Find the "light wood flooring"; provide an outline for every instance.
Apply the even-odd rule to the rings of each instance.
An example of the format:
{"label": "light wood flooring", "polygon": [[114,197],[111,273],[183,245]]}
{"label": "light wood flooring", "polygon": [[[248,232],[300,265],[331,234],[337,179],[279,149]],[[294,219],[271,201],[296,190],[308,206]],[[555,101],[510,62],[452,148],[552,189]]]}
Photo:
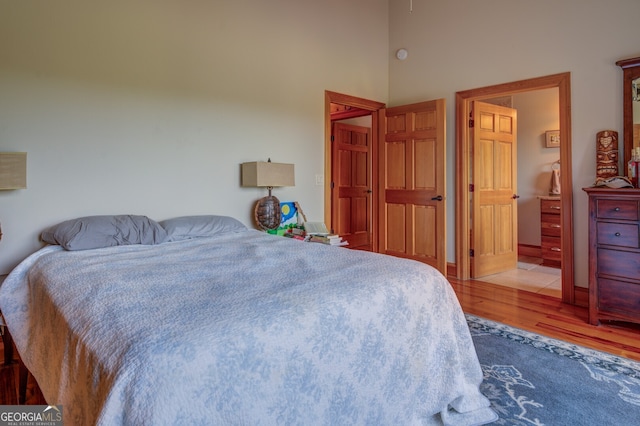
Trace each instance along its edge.
{"label": "light wood flooring", "polygon": [[593,326],[588,323],[588,308],[563,303],[559,298],[477,280],[459,281],[452,277],[448,278],[457,295],[464,312],[536,333],[638,361],[640,361],[640,326],[628,323],[606,322],[598,326]]}

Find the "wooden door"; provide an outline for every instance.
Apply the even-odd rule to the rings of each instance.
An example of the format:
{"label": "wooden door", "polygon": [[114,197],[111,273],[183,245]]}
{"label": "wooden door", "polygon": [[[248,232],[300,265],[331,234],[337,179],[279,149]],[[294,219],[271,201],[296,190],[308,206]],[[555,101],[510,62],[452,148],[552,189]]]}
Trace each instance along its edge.
{"label": "wooden door", "polygon": [[387,254],[414,259],[431,265],[446,275],[446,237],[445,126],[445,99],[389,108],[381,111],[380,117],[379,182],[379,217],[380,231],[379,252]]}
{"label": "wooden door", "polygon": [[332,222],[333,232],[338,234],[349,243],[348,247],[372,251],[371,239],[372,213],[372,173],[371,132],[370,128],[336,122],[333,126],[332,135]]}
{"label": "wooden door", "polygon": [[476,278],[517,268],[517,143],[517,110],[476,101],[472,106],[473,125],[470,129],[472,153],[472,228],[471,246],[472,250],[471,265],[471,277]]}

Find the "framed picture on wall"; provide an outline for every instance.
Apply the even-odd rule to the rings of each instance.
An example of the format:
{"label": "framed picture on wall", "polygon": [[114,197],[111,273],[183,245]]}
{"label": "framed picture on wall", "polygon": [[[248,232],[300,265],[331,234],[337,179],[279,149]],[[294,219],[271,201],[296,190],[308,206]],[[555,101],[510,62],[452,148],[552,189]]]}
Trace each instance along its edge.
{"label": "framed picture on wall", "polygon": [[547,131],[545,132],[546,142],[546,147],[549,148],[560,147],[560,134],[559,130],[553,130],[551,131]]}

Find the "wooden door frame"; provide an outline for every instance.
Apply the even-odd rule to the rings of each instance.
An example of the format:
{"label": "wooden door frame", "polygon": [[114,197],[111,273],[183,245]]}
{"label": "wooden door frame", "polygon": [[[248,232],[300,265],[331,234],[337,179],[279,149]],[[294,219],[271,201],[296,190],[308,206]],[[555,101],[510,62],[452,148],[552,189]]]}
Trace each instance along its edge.
{"label": "wooden door frame", "polygon": [[378,181],[378,130],[379,120],[378,111],[386,107],[384,103],[325,90],[325,136],[324,159],[324,220],[328,229],[332,229],[332,205],[331,194],[332,190],[331,185],[332,170],[331,121],[331,103],[335,103],[348,106],[359,108],[370,112],[371,118],[371,159],[372,163],[371,178],[372,187],[371,220],[371,235],[372,251],[378,252],[378,200],[377,202],[379,188]]}
{"label": "wooden door frame", "polygon": [[455,217],[456,229],[456,269],[457,279],[470,280],[470,195],[469,191],[470,173],[469,160],[471,151],[468,130],[468,119],[472,102],[477,100],[481,101],[491,98],[544,89],[559,88],[559,115],[561,144],[560,149],[561,187],[561,213],[562,285],[562,301],[568,303],[575,303],[573,251],[572,196],[571,146],[571,103],[570,72],[463,91],[456,93],[456,213]]}

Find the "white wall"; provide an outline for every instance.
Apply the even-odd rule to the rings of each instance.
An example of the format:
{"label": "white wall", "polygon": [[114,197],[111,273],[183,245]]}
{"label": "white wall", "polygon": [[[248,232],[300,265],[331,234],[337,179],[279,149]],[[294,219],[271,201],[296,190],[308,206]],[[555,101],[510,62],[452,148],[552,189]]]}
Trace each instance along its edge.
{"label": "white wall", "polygon": [[[549,0],[527,1],[499,0],[478,1],[472,0],[443,0],[437,1],[413,0],[413,12],[409,13],[409,2],[402,0],[390,0],[390,38],[389,49],[390,67],[389,106],[443,97],[447,100],[448,236],[448,261],[455,261],[454,201],[455,197],[455,92],[564,72],[571,72],[572,108],[572,142],[575,269],[576,285],[586,287],[588,280],[588,226],[587,197],[581,188],[592,184],[595,178],[595,133],[605,129],[617,130],[622,136],[622,70],[614,64],[617,60],[640,56],[640,28],[637,24],[640,8],[639,0]],[[394,52],[403,46],[410,54],[405,61],[394,60]]]}
{"label": "white wall", "polygon": [[28,151],[28,190],[0,191],[0,216],[4,237],[0,245],[0,273],[7,273],[18,261],[41,246],[37,236],[47,226],[73,217],[96,214],[144,214],[158,220],[184,214],[229,214],[250,225],[252,205],[265,191],[240,187],[240,162],[268,159],[296,164],[296,186],[273,191],[283,201],[298,200],[310,220],[323,220],[323,186],[315,186],[315,175],[323,173],[324,121],[324,90],[329,90],[385,102],[388,97],[388,12],[386,0],[259,0],[213,1],[188,0],[87,2],[83,0],[0,0],[0,151]]}
{"label": "white wall", "polygon": [[[0,191],[0,214],[4,235],[0,245],[0,273],[9,271],[19,260],[39,247],[38,233],[49,224],[84,214],[137,213],[160,219],[176,215],[203,213],[231,214],[249,224],[252,204],[263,192],[239,186],[239,163],[267,158],[296,164],[296,187],[275,190],[281,200],[299,200],[309,219],[322,219],[323,188],[315,185],[315,175],[323,172],[323,114],[325,89],[396,105],[440,97],[447,98],[448,188],[448,261],[455,261],[454,197],[455,183],[455,91],[571,71],[576,284],[587,286],[587,198],[580,188],[591,185],[595,177],[595,133],[606,128],[622,131],[622,72],[614,62],[639,55],[638,0],[540,0],[533,2],[507,0],[413,0],[413,13],[406,0],[244,0],[240,1],[162,0],[91,2],[80,0],[0,0],[0,151],[28,151],[28,190]],[[409,59],[399,62],[393,53],[402,46],[409,50]]]}

